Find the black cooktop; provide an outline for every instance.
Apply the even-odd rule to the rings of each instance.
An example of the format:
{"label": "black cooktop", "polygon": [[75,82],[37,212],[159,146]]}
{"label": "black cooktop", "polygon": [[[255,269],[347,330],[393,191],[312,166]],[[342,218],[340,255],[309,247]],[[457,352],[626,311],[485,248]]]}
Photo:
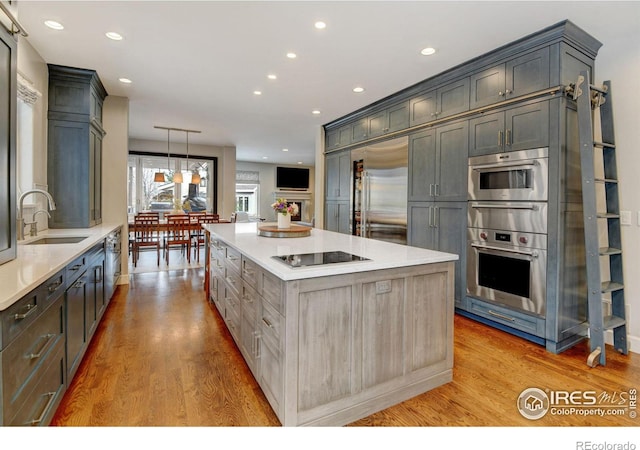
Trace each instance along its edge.
{"label": "black cooktop", "polygon": [[298,254],[276,256],[271,257],[291,267],[301,267],[337,263],[363,261],[367,261],[370,259],[339,251],[333,251],[329,252],[312,253]]}

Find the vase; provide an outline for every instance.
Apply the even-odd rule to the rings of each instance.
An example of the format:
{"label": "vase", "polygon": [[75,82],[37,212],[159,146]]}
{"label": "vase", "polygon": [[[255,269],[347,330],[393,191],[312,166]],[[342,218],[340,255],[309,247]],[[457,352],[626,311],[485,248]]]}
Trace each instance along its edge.
{"label": "vase", "polygon": [[291,215],[287,213],[288,214],[277,213],[277,228],[280,229],[289,229],[291,225]]}

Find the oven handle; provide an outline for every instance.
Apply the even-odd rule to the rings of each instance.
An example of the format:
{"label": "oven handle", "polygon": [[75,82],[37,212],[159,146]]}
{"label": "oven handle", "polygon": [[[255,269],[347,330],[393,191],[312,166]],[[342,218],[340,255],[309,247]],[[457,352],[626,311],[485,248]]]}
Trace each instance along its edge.
{"label": "oven handle", "polygon": [[538,251],[527,251],[495,247],[471,243],[472,247],[484,250],[497,251],[524,255],[533,258],[538,258]]}
{"label": "oven handle", "polygon": [[470,206],[477,209],[485,208],[490,209],[521,209],[538,210],[540,206],[530,203],[515,204],[513,203],[508,205],[499,203],[494,204],[478,203],[472,203]]}
{"label": "oven handle", "polygon": [[472,170],[493,169],[499,169],[507,167],[532,167],[540,165],[539,161],[534,160],[532,161],[517,161],[509,162],[489,163],[485,164],[471,165]]}

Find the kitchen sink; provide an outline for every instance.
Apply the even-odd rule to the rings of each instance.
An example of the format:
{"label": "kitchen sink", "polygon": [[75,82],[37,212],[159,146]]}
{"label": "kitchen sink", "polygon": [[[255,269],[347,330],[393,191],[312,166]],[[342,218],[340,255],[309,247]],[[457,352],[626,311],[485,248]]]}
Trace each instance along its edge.
{"label": "kitchen sink", "polygon": [[23,245],[38,245],[43,244],[47,245],[52,244],[71,244],[80,242],[88,237],[86,236],[48,236],[37,239],[33,241],[27,242]]}

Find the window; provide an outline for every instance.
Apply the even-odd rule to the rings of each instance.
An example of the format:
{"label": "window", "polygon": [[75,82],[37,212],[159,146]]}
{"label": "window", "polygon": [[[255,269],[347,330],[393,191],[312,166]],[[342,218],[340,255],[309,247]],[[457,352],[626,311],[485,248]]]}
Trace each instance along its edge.
{"label": "window", "polygon": [[17,107],[17,163],[17,179],[18,193],[23,192],[32,188],[34,184],[33,172],[34,164],[34,149],[33,140],[34,132],[33,128],[34,118],[34,112],[32,104],[28,103],[18,96]]}
{"label": "window", "polygon": [[[215,212],[215,183],[209,183],[215,161],[189,157],[189,171],[187,173],[186,158],[171,157],[169,161],[167,157],[151,155],[140,155],[131,153],[128,159],[128,213],[134,214],[140,211],[157,211],[162,214],[177,209],[182,209],[186,211],[206,211]],[[175,183],[172,178],[177,171],[183,171],[183,183]],[[154,178],[157,172],[163,173],[165,181],[155,183]],[[195,184],[191,182],[193,173],[200,174],[200,182]]]}

